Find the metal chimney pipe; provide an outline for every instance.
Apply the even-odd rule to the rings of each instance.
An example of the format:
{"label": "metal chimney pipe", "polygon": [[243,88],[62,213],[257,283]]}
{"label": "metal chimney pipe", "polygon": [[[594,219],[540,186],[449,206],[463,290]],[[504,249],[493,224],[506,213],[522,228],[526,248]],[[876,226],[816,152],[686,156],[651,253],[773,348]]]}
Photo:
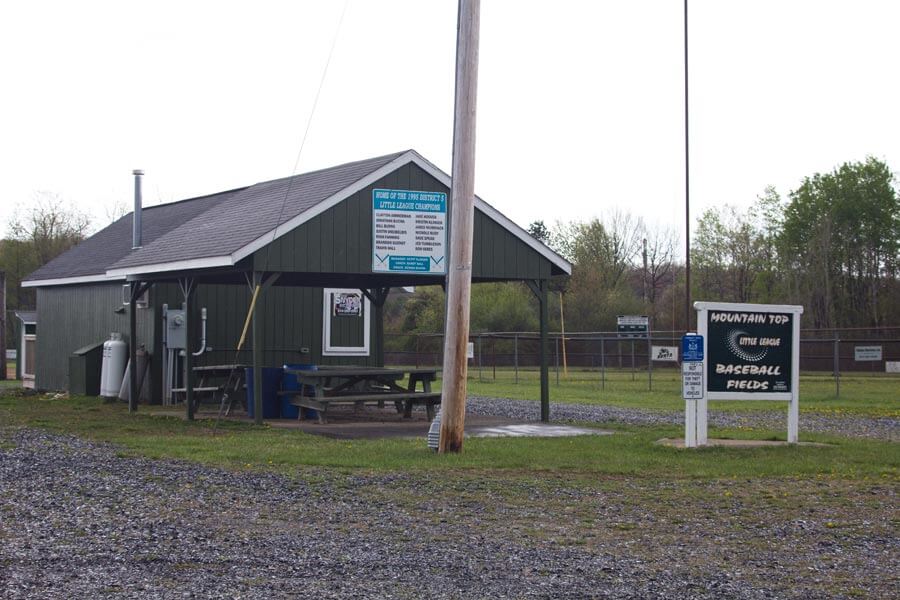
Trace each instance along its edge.
{"label": "metal chimney pipe", "polygon": [[133,224],[133,249],[141,248],[142,244],[142,178],[144,171],[140,169],[133,170],[134,179],[134,201]]}

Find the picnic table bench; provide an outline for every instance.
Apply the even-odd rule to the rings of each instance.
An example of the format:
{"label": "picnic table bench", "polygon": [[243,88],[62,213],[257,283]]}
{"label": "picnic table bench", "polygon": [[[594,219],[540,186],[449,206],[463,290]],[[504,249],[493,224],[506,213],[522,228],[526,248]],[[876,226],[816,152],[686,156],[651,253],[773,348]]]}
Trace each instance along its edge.
{"label": "picnic table bench", "polygon": [[[297,390],[281,390],[278,395],[292,395],[291,404],[303,408],[316,410],[319,423],[326,424],[328,408],[334,404],[354,404],[358,407],[373,403],[380,407],[393,402],[398,413],[402,411],[404,418],[411,418],[414,405],[425,405],[428,420],[434,419],[435,406],[440,404],[440,392],[431,391],[431,382],[436,379],[436,369],[398,369],[374,367],[321,367],[317,369],[286,369],[284,373],[296,376],[299,385]],[[406,378],[408,373],[409,384],[405,387],[397,383]],[[297,418],[303,419],[302,409]]]}
{"label": "picnic table bench", "polygon": [[[202,395],[210,394],[214,400],[220,398],[227,392],[230,398],[227,414],[231,409],[234,400],[238,400],[244,403],[243,396],[236,393],[244,389],[244,374],[246,365],[240,364],[225,364],[221,365],[208,365],[192,367],[197,377],[197,381],[192,389],[194,393],[194,409],[198,410]],[[176,387],[171,389],[172,394],[186,394],[187,387]]]}

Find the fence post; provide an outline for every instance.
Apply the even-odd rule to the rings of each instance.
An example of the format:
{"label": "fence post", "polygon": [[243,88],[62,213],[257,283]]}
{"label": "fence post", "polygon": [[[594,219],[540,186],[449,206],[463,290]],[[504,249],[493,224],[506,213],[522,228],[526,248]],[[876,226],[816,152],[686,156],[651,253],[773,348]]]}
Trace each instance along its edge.
{"label": "fence post", "polygon": [[515,379],[515,383],[518,384],[518,341],[518,336],[517,332],[514,336],[514,361]]}
{"label": "fence post", "polygon": [[601,390],[605,390],[605,342],[603,336],[600,339],[601,347],[600,345],[601,351]]}
{"label": "fence post", "polygon": [[648,391],[652,391],[652,361],[653,357],[652,348],[652,340],[648,335],[647,340],[647,353],[648,385]]}
{"label": "fence post", "polygon": [[483,358],[482,360],[483,352],[483,336],[479,333],[478,342],[478,347],[479,377],[479,381],[483,381]]}
{"label": "fence post", "polygon": [[556,337],[555,342],[555,353],[556,381],[557,387],[559,384],[559,337]]}
{"label": "fence post", "polygon": [[840,342],[838,336],[834,340],[834,348],[833,352],[834,368],[835,390],[835,397],[840,399],[840,373],[839,350],[839,344]]}
{"label": "fence post", "polygon": [[632,379],[633,383],[636,379],[635,368],[635,354],[634,350],[635,344],[634,340],[632,339],[630,344],[631,348],[631,361]]}
{"label": "fence post", "polygon": [[492,362],[493,364],[493,380],[496,381],[496,363],[497,359],[496,346],[496,338],[492,336],[491,341]]}

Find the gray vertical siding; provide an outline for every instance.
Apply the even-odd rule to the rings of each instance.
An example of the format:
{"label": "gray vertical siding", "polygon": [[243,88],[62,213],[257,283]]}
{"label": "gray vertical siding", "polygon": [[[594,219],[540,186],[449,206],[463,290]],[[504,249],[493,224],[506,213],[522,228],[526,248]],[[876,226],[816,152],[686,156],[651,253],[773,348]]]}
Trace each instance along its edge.
{"label": "gray vertical siding", "polygon": [[[449,194],[450,190],[415,164],[407,164],[256,252],[246,263],[248,268],[270,272],[372,274],[372,189],[385,188],[443,192]],[[36,386],[45,389],[68,389],[68,356],[78,348],[107,339],[112,330],[128,335],[128,311],[114,312],[122,307],[121,282],[38,288],[37,305],[40,322],[37,345]],[[370,357],[323,357],[322,288],[284,287],[276,286],[265,290],[257,306],[264,339],[263,363],[269,367],[290,363],[383,365],[383,340],[377,335],[382,311],[372,306]],[[200,347],[200,308],[208,308],[207,344],[213,350],[198,358],[197,365],[251,363],[251,339],[239,354],[235,350],[250,302],[251,293],[247,285],[197,285],[195,312],[190,318],[193,351]],[[476,210],[474,226],[473,279],[478,280],[516,279],[548,279],[551,275],[551,262],[485,214]],[[175,283],[159,283],[150,291],[151,309],[138,309],[138,341],[152,353],[152,389],[155,400],[160,400],[162,304],[179,309],[184,297]],[[335,332],[345,345],[357,342],[349,322],[340,323]]]}
{"label": "gray vertical siding", "polygon": [[[37,288],[37,310],[40,324],[37,332],[35,385],[40,389],[57,390],[68,390],[68,360],[72,352],[84,346],[106,340],[111,332],[120,332],[128,343],[129,322],[128,307],[122,305],[122,283],[98,284]],[[138,342],[153,352],[152,322],[153,310],[138,308]],[[124,308],[123,312],[115,313],[117,308]]]}

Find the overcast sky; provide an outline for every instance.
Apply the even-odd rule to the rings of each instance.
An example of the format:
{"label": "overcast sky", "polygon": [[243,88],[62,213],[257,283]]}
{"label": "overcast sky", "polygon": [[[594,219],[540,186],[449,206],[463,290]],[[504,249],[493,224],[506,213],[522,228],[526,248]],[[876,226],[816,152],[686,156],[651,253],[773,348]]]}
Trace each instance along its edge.
{"label": "overcast sky", "polygon": [[[116,202],[131,206],[133,168],[145,169],[145,203],[150,205],[221,191],[291,174],[335,32],[336,46],[297,172],[412,148],[450,173],[457,0],[351,0],[338,31],[344,1],[53,1],[3,2],[0,11],[0,223],[4,228],[16,205],[27,206],[38,191],[48,191],[92,214],[99,228]],[[617,207],[684,234],[683,20],[681,0],[482,1],[477,137],[476,192],[519,224],[600,217]],[[771,183],[784,196],[806,176],[873,155],[900,169],[899,2],[887,0],[691,0],[690,9],[691,209],[695,217],[705,208],[728,203],[746,207]]]}

